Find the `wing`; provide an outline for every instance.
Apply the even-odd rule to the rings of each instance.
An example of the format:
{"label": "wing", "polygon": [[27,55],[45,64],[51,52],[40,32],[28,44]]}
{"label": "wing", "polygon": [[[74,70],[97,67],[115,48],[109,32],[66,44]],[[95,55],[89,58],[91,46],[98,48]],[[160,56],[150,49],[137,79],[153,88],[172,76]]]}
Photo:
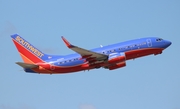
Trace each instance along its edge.
{"label": "wing", "polygon": [[62,36],[62,40],[63,40],[67,47],[76,52],[82,56],[82,58],[86,59],[86,61],[89,61],[87,62],[92,63],[98,61],[104,61],[108,59],[108,56],[106,55],[95,52],[88,50],[87,50],[83,48],[81,48],[77,46],[75,46],[71,44]]}

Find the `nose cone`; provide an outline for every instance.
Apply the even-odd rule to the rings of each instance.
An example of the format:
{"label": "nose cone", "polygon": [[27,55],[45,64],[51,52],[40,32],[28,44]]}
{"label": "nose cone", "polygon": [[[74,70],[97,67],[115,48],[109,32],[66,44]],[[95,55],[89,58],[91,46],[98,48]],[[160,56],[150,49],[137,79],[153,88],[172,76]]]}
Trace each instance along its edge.
{"label": "nose cone", "polygon": [[169,47],[172,43],[172,42],[166,40],[164,41],[165,43],[165,48]]}

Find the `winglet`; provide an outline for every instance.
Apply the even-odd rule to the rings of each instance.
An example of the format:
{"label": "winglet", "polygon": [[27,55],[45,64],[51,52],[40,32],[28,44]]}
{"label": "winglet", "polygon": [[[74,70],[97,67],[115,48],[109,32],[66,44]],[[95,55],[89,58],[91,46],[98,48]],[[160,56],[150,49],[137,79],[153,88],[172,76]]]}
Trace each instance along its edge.
{"label": "winglet", "polygon": [[74,46],[72,45],[62,36],[61,37],[62,39],[68,48],[70,48]]}

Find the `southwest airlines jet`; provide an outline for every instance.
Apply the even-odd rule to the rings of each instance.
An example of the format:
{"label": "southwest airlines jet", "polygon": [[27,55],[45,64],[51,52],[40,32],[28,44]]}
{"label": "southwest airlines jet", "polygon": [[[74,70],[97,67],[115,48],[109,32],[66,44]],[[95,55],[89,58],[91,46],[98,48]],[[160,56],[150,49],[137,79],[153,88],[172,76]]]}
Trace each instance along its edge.
{"label": "southwest airlines jet", "polygon": [[118,43],[106,46],[101,46],[98,48],[93,49],[89,50],[70,44],[62,35],[62,39],[68,48],[77,53],[75,53],[67,55],[52,55],[46,54],[41,51],[17,34],[13,34],[15,35],[11,35],[13,41],[19,53],[23,60],[23,62],[16,62],[19,66],[23,67],[24,71],[27,72],[31,73],[50,74],[59,74],[75,72],[88,70],[102,68],[112,70],[124,67],[126,66],[126,61],[129,60],[145,56],[154,54],[155,55],[161,54],[164,49],[171,45],[171,42],[157,37],[150,37],[132,40]]}

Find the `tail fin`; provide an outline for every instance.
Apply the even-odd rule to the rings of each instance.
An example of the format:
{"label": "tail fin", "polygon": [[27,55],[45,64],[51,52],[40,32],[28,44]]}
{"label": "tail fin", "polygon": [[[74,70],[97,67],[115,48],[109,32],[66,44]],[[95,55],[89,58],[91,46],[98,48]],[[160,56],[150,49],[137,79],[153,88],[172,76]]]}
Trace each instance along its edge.
{"label": "tail fin", "polygon": [[25,63],[29,63],[33,64],[34,63],[43,62],[48,59],[48,55],[45,54],[39,50],[27,41],[21,37],[17,34],[13,34],[15,35],[11,35],[12,39],[22,58]]}

